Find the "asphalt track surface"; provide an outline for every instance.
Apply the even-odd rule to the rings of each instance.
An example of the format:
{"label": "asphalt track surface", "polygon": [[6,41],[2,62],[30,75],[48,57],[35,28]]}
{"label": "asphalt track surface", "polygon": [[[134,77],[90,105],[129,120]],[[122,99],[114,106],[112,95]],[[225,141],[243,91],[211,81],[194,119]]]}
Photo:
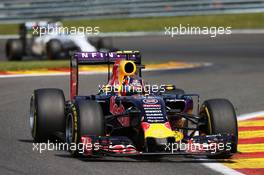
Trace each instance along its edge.
{"label": "asphalt track surface", "polygon": [[[120,38],[114,40],[114,44],[119,47],[126,49],[137,49],[142,51],[144,60],[151,60],[155,61],[164,59],[169,60],[175,60],[191,62],[212,62],[213,66],[191,70],[175,70],[148,72],[144,73],[145,81],[152,84],[175,83],[177,87],[182,88],[191,93],[196,92],[200,94],[202,99],[215,98],[221,97],[230,99],[234,104],[238,114],[246,113],[263,110],[264,106],[264,35],[232,35],[230,36],[224,36],[213,39],[203,36],[191,36],[177,37],[172,39],[163,37],[150,37]],[[128,175],[133,174],[159,175],[166,174],[218,174],[200,164],[206,162],[215,162],[212,160],[200,160],[182,157],[164,158],[159,161],[147,161],[124,158],[107,158],[98,160],[92,159],[81,160],[70,157],[68,153],[63,151],[47,151],[41,154],[32,150],[32,139],[30,134],[28,113],[29,111],[29,98],[35,88],[53,87],[63,89],[68,99],[69,85],[69,77],[65,76],[60,76],[56,77],[32,77],[0,79],[0,115],[1,119],[0,126],[0,174],[65,174],[84,174],[95,175],[106,174],[111,175],[124,174]],[[81,76],[81,94],[96,93],[98,84],[105,82],[107,76],[103,75],[90,75],[86,76]]]}

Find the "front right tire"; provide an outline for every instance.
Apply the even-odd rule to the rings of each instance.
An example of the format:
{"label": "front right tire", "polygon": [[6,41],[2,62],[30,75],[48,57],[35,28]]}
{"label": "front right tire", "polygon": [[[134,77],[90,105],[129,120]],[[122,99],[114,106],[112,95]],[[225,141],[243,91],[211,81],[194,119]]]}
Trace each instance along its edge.
{"label": "front right tire", "polygon": [[237,118],[235,110],[232,104],[229,100],[225,99],[209,99],[211,100],[206,100],[203,104],[201,108],[200,115],[204,118],[202,118],[207,124],[206,126],[202,126],[200,132],[202,131],[204,133],[209,135],[220,134],[226,134],[233,135],[234,139],[231,145],[231,148],[230,153],[225,153],[218,155],[212,155],[207,157],[211,158],[220,159],[224,158],[228,158],[232,156],[232,153],[237,153],[238,133]]}

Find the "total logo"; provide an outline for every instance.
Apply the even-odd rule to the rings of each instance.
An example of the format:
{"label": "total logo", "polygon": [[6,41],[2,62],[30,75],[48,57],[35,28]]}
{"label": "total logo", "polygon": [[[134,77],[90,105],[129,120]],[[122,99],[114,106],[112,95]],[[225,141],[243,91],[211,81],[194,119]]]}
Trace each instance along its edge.
{"label": "total logo", "polygon": [[157,104],[158,102],[158,100],[153,98],[154,99],[148,98],[144,99],[143,98],[143,103],[148,104]]}

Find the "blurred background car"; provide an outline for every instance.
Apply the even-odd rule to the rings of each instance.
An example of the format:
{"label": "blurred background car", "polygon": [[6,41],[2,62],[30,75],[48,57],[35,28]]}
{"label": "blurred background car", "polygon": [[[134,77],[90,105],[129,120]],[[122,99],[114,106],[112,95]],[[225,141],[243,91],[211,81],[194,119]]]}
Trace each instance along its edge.
{"label": "blurred background car", "polygon": [[69,33],[63,30],[64,29],[62,23],[58,21],[56,22],[40,21],[36,22],[27,22],[20,24],[19,31],[19,39],[8,39],[6,43],[6,55],[9,60],[21,60],[24,56],[42,57],[46,56],[50,60],[62,58],[68,58],[70,51],[85,51],[90,52],[103,50],[110,51],[115,49],[105,45],[103,38],[96,38],[92,40],[89,40],[89,37],[83,33],[79,33],[77,32],[73,33]]}

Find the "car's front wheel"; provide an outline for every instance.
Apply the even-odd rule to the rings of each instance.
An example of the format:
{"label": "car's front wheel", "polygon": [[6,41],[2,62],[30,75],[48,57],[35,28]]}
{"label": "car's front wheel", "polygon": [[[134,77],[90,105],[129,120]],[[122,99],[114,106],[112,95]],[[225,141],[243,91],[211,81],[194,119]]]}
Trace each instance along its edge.
{"label": "car's front wheel", "polygon": [[235,110],[232,104],[229,100],[225,99],[209,99],[211,100],[206,100],[203,104],[201,108],[200,114],[202,117],[202,121],[206,121],[206,125],[202,126],[201,125],[200,132],[202,133],[210,135],[217,134],[224,134],[233,135],[234,139],[230,146],[231,147],[230,152],[224,153],[220,155],[210,156],[208,157],[211,158],[228,158],[232,156],[232,153],[236,153],[237,151],[238,130],[237,123],[237,119]]}
{"label": "car's front wheel", "polygon": [[65,116],[64,112],[65,106],[65,98],[62,90],[58,89],[37,89],[32,96],[30,102],[30,126],[33,139],[37,142],[45,142],[48,140],[53,138],[56,134],[56,133],[60,133],[65,131]]}
{"label": "car's front wheel", "polygon": [[[85,100],[81,100],[83,101],[78,101],[74,104],[72,104],[70,110],[67,115],[66,118],[66,142],[71,145],[76,144],[70,148],[78,148],[78,145],[83,142],[81,142],[81,137],[86,135],[87,136],[104,136],[105,134],[105,125],[103,113],[101,107],[97,102],[93,101]],[[83,150],[73,149],[69,149],[72,154],[72,155],[77,156],[81,155],[79,152]]]}

